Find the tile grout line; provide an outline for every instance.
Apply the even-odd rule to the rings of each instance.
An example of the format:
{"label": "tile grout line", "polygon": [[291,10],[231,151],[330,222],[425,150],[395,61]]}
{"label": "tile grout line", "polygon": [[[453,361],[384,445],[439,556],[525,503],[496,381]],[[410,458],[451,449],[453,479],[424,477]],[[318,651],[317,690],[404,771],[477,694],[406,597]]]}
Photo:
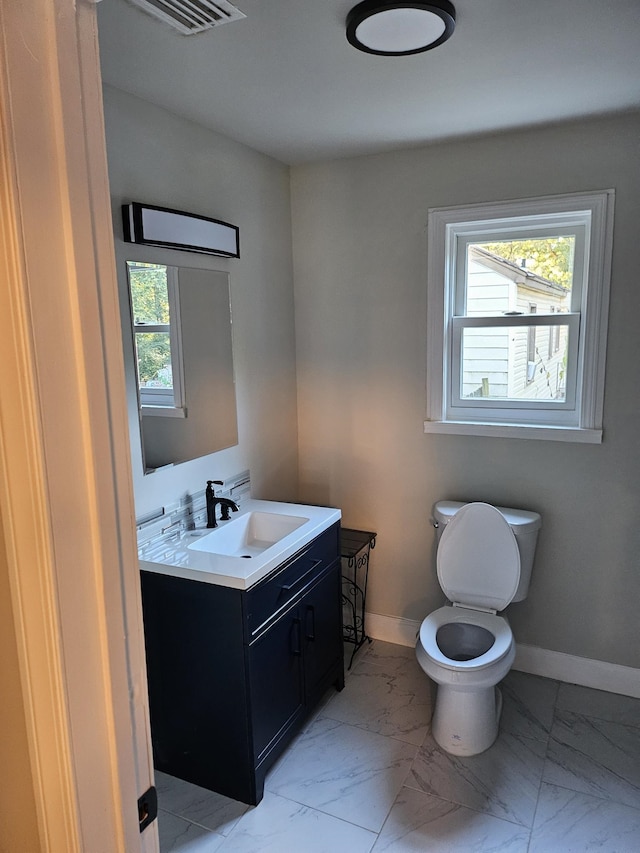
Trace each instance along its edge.
{"label": "tile grout line", "polygon": [[[196,821],[159,806],[157,811],[163,812],[186,823],[197,827],[221,839],[229,837],[211,828]],[[232,832],[235,828],[235,824],[231,831]]]}
{"label": "tile grout line", "polygon": [[[311,806],[294,799],[289,796],[271,791],[270,794],[297,805],[311,812],[316,812],[324,815],[334,820],[360,829],[378,836],[380,832],[370,828],[330,813],[317,806]],[[385,823],[388,816],[385,817]]]}

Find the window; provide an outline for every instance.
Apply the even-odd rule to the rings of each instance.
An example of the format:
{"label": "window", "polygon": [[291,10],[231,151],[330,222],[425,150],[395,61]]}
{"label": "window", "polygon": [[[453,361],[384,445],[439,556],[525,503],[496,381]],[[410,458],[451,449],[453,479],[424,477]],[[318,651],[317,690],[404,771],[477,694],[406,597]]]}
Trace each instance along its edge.
{"label": "window", "polygon": [[434,209],[429,212],[428,308],[428,386],[426,431],[597,442],[602,439],[602,412],[614,192],[610,190],[592,194],[578,194],[465,207]]}
{"label": "window", "polygon": [[177,268],[155,264],[127,261],[139,398],[142,415],[184,416],[180,322]]}

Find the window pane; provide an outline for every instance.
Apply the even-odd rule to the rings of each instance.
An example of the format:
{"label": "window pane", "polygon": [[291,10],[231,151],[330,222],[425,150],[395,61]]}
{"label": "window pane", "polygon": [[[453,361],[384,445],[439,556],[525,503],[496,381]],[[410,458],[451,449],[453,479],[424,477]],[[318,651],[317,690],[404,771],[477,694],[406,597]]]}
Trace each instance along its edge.
{"label": "window pane", "polygon": [[152,388],[173,389],[170,339],[169,333],[163,333],[137,332],[135,336],[139,388]]}
{"label": "window pane", "polygon": [[569,235],[526,240],[507,240],[496,242],[469,243],[467,249],[467,274],[465,292],[466,316],[486,316],[513,313],[530,313],[528,305],[543,300],[552,306],[554,311],[569,310],[574,271],[575,236]]}
{"label": "window pane", "polygon": [[[462,395],[463,399],[484,398],[495,401],[553,400],[564,402],[566,398],[565,386],[568,342],[568,325],[554,326],[534,326],[466,328],[462,330],[461,370],[462,374]],[[553,351],[549,357],[550,346]]]}
{"label": "window pane", "polygon": [[167,277],[167,266],[161,265],[140,263],[127,261],[134,323],[135,324],[166,324],[170,323]]}

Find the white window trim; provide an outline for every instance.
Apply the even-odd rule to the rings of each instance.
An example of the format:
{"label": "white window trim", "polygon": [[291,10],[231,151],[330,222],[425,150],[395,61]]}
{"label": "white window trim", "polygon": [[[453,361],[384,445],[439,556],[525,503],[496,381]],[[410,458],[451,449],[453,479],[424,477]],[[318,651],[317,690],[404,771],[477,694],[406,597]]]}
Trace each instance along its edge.
{"label": "white window trim", "polygon": [[[579,193],[495,203],[430,209],[428,225],[429,243],[428,263],[427,416],[423,427],[426,433],[493,436],[593,443],[601,443],[607,328],[613,232],[614,189],[604,191]],[[449,331],[444,301],[453,299],[449,283],[452,278],[452,241],[459,234],[478,227],[478,223],[486,223],[497,229],[501,220],[538,216],[546,218],[577,210],[591,212],[591,230],[588,260],[587,293],[583,294],[582,316],[584,349],[581,353],[578,379],[579,419],[572,425],[514,422],[491,420],[483,421],[480,413],[470,414],[458,419],[447,418],[447,407]],[[535,315],[535,322],[554,323],[568,317],[537,314],[527,318],[529,323]]]}
{"label": "white window trim", "polygon": [[187,414],[186,408],[182,406],[178,407],[171,405],[143,403],[140,408],[141,414],[144,417],[167,417],[186,418]]}

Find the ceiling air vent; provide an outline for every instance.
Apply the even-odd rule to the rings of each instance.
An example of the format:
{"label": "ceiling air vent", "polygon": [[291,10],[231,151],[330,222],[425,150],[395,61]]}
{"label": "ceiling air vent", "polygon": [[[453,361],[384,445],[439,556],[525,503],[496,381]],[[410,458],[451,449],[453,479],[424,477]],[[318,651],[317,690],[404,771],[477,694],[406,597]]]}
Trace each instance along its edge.
{"label": "ceiling air vent", "polygon": [[188,35],[198,33],[216,26],[236,20],[245,19],[246,15],[226,0],[128,0],[131,4],[173,27],[182,33]]}

